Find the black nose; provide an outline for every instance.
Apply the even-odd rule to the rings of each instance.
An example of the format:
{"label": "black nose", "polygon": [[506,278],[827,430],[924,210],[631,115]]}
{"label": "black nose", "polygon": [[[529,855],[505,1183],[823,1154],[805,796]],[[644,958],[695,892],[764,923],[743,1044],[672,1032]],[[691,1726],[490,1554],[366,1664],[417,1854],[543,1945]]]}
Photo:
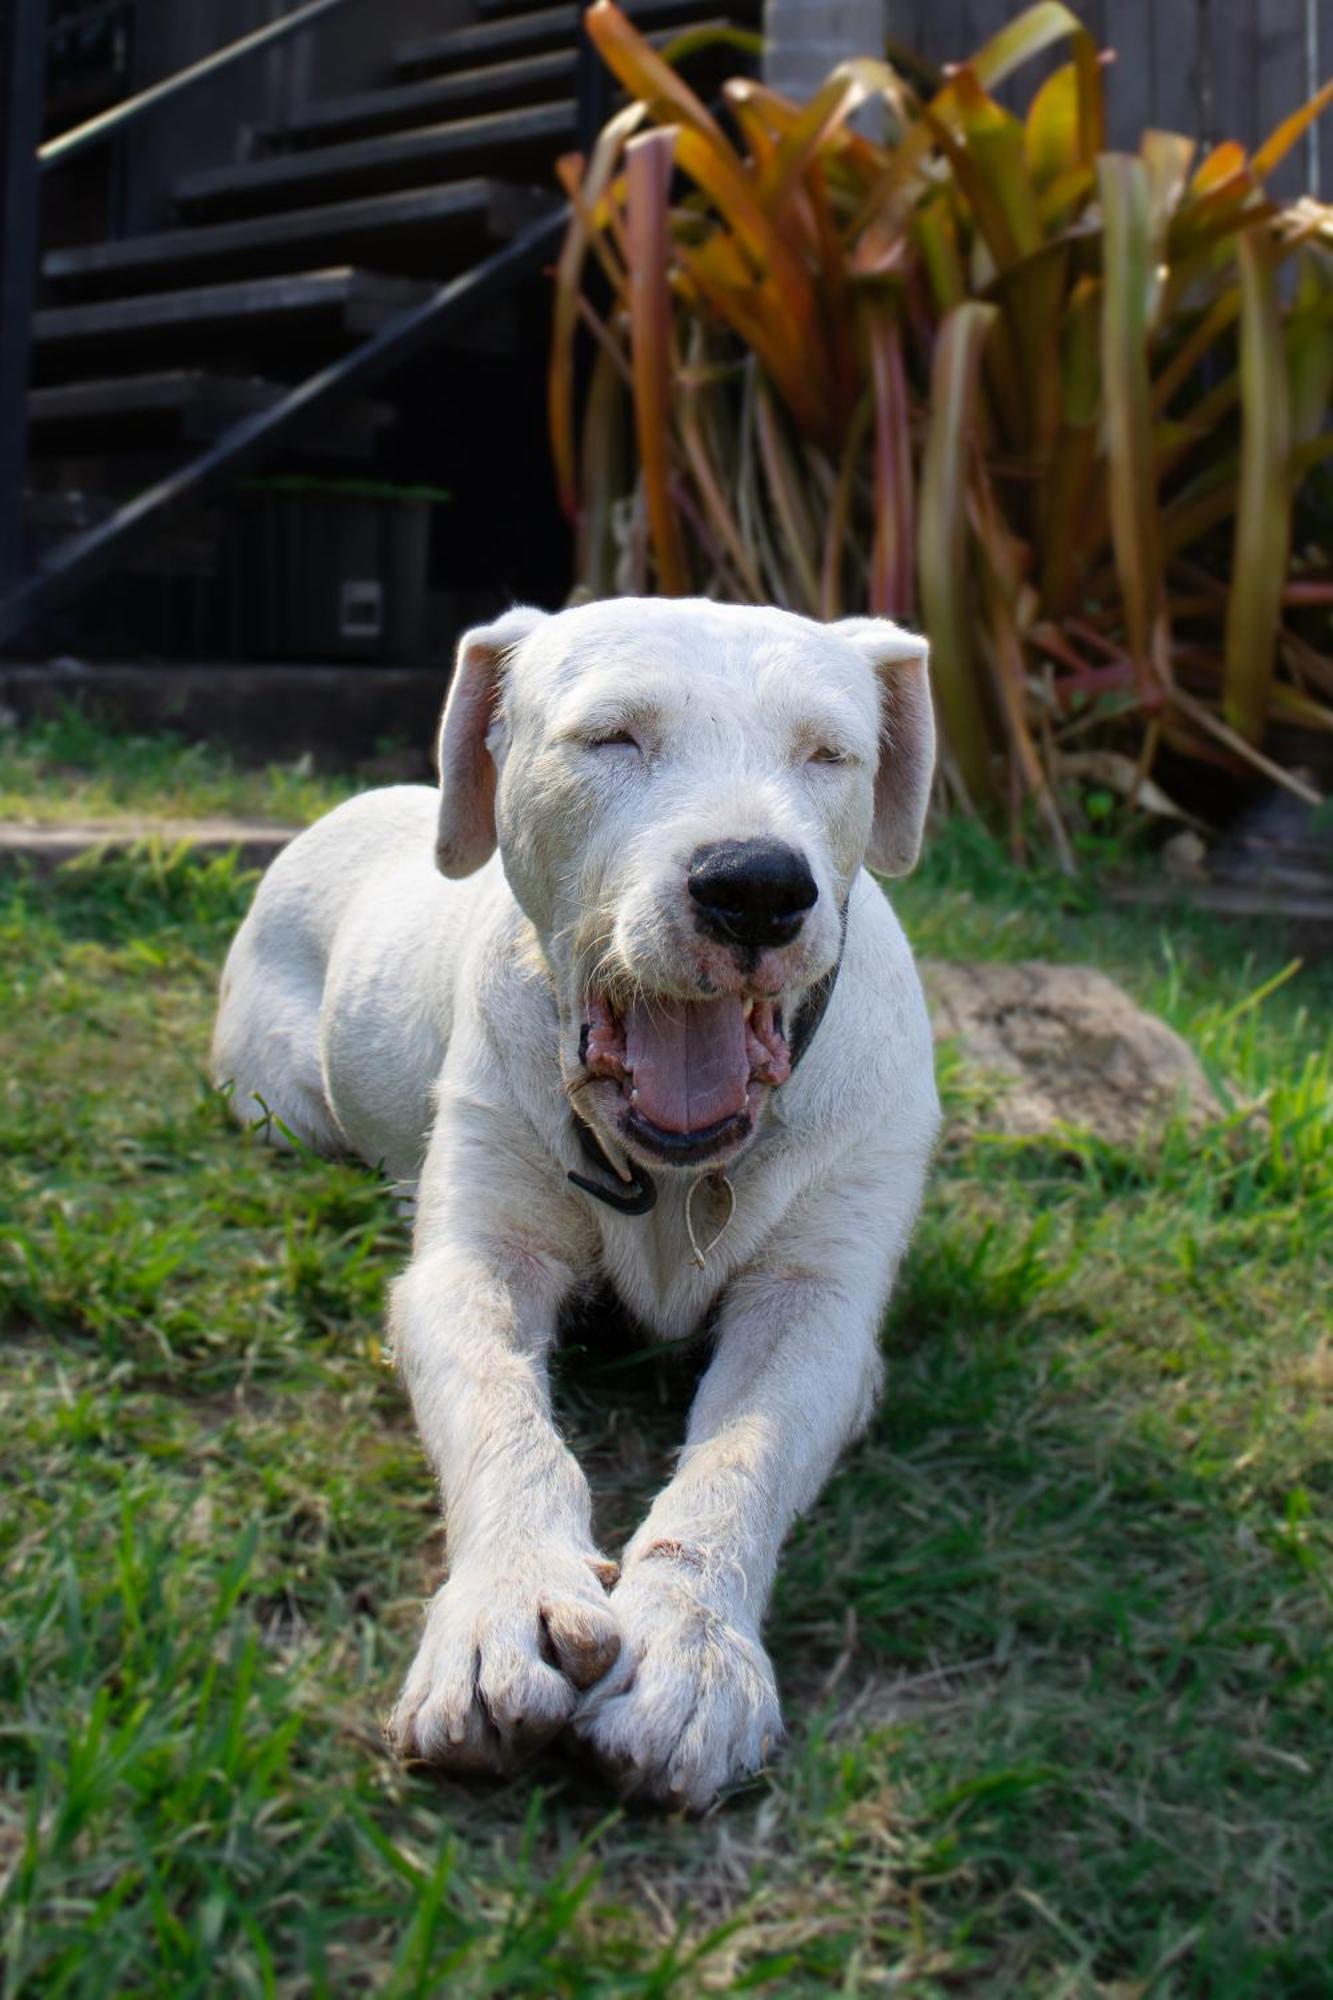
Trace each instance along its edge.
{"label": "black nose", "polygon": [[792,847],[770,839],[712,843],[695,851],[686,882],[704,928],[731,942],[754,947],[785,945],[797,937],[806,914],[817,900],[818,890],[805,858]]}

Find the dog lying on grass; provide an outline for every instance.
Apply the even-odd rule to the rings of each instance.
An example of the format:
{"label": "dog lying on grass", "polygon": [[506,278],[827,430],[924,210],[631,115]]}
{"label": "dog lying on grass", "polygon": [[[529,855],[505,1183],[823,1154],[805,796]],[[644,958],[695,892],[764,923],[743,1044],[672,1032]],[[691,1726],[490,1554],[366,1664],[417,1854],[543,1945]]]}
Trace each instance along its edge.
{"label": "dog lying on grass", "polygon": [[[356,1154],[418,1190],[412,1257],[392,1296],[391,1335],[422,1437],[443,1487],[449,1566],[388,1729],[399,1752],[460,1770],[501,1769],[568,1729],[634,1794],[697,1809],[764,1762],[782,1724],[761,1625],[783,1538],[870,1412],[880,1375],[876,1334],[919,1203],[938,1119],[927,1011],[904,935],[864,863],[890,876],[913,866],[922,833],[935,750],[924,641],[881,619],[822,626],[783,611],[668,600],[613,600],[550,615],[522,608],[463,638],[439,736],[440,789],[395,786],[346,803],[299,837],[266,874],[225,969],[212,1064],[244,1120],[261,1110],[319,1151]],[[608,1280],[633,1318],[664,1339],[706,1329],[713,1345],[677,1469],[620,1559],[610,1562],[592,1541],[589,1487],[552,1421],[546,1366],[563,1304]]]}

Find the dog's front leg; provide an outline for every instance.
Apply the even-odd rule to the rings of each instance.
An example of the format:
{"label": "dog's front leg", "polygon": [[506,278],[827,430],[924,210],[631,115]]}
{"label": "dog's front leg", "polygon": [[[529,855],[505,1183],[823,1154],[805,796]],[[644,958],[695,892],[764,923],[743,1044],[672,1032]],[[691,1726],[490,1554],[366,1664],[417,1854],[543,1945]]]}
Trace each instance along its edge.
{"label": "dog's front leg", "polygon": [[813,1501],[841,1450],[868,1418],[879,1381],[878,1325],[914,1211],[922,1174],[899,1172],[896,1201],[867,1186],[808,1205],[803,1225],[732,1282],[723,1304],[717,1352],[697,1395],[679,1467],[625,1552],[622,1578],[611,1599],[624,1643],[617,1664],[583,1703],[574,1727],[588,1748],[617,1775],[626,1791],[700,1811],[725,1785],[760,1768],[782,1729],[774,1676],[759,1633],[781,1546],[794,1517]]}
{"label": "dog's front leg", "polygon": [[444,1498],[449,1575],[429,1607],[424,1636],[388,1729],[399,1752],[462,1769],[503,1769],[556,1733],[570,1719],[579,1697],[615,1660],[620,1637],[603,1588],[615,1574],[593,1546],[587,1482],[552,1422],[546,1367],[559,1304],[573,1277],[556,1253],[534,1244],[532,1230],[506,1232],[499,1200],[484,1234],[434,1230],[394,1292],[391,1321],[395,1345],[424,1444],[439,1474]]}

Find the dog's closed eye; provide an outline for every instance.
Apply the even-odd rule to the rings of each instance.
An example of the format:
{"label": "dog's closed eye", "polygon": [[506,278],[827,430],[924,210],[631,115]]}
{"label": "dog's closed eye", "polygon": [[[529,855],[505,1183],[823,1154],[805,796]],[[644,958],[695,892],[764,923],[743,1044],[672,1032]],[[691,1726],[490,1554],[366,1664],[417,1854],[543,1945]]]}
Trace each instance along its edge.
{"label": "dog's closed eye", "polygon": [[810,753],[807,761],[811,763],[837,766],[850,764],[855,761],[850,753],[834,746],[825,744],[817,747]]}
{"label": "dog's closed eye", "polygon": [[628,730],[613,730],[585,739],[584,747],[592,751],[619,749],[628,749],[638,753],[641,747],[635,737]]}

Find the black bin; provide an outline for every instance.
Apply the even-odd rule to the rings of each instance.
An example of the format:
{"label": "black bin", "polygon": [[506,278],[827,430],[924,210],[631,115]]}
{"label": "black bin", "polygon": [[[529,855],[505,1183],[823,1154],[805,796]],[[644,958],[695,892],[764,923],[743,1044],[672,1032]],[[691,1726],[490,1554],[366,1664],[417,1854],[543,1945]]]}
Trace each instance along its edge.
{"label": "black bin", "polygon": [[277,480],[250,485],[234,517],[228,566],[233,615],[245,653],[253,660],[411,662],[421,656],[425,640],[431,520],[434,503],[443,496],[428,489],[391,489],[349,482],[340,484]]}

